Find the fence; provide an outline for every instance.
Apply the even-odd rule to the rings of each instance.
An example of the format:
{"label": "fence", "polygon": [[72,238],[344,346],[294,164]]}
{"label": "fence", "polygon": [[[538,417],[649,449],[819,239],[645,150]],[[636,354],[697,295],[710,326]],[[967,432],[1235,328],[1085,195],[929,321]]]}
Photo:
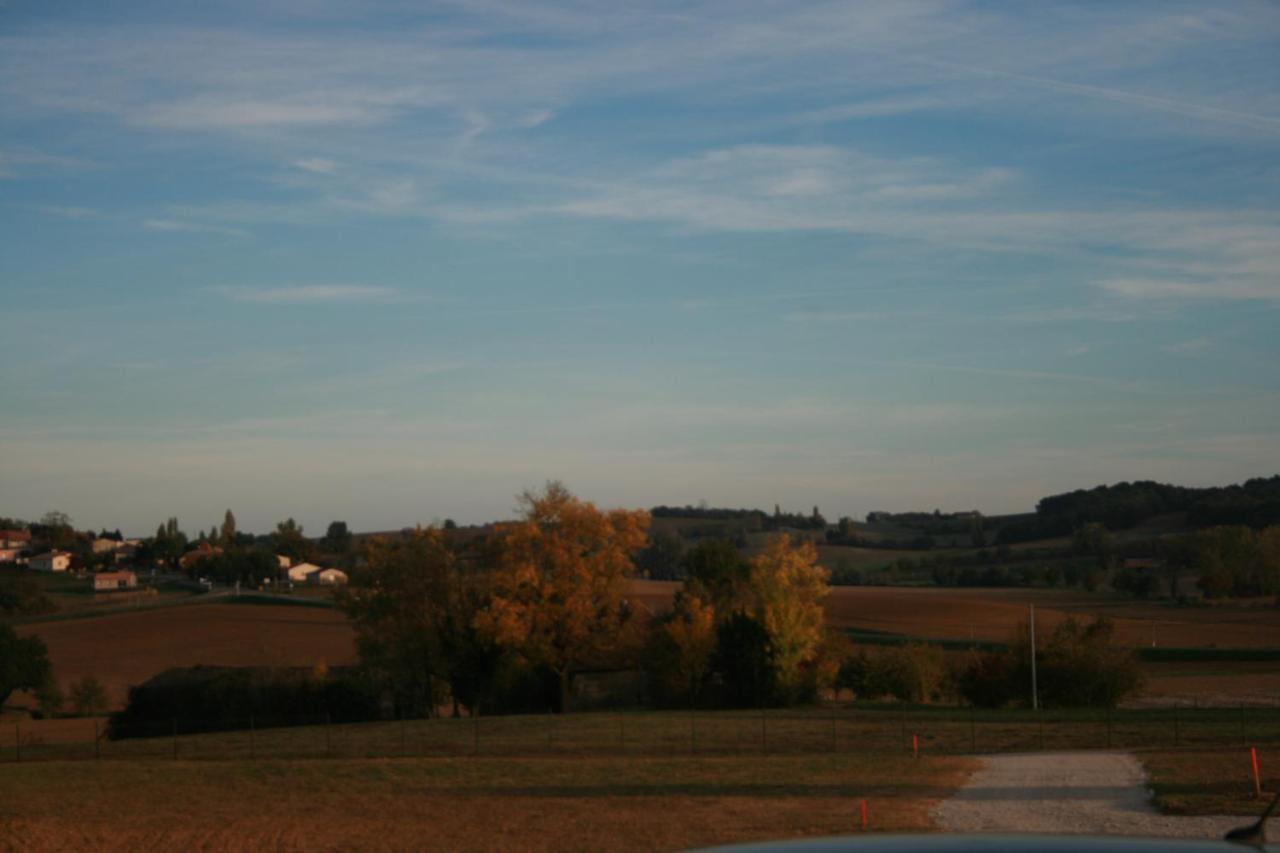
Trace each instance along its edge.
{"label": "fence", "polygon": [[404,720],[340,724],[324,716],[305,727],[263,728],[250,718],[243,729],[201,734],[185,733],[181,718],[157,724],[150,737],[108,741],[102,720],[55,720],[12,724],[7,751],[0,741],[0,761],[91,760],[212,760],[504,756],[681,755],[726,756],[756,754],[910,753],[916,741],[922,754],[959,754],[1051,750],[1236,748],[1280,744],[1280,707],[1233,708],[1169,708],[1113,711],[983,711],[968,709],[922,709],[866,708],[808,711],[591,713]]}

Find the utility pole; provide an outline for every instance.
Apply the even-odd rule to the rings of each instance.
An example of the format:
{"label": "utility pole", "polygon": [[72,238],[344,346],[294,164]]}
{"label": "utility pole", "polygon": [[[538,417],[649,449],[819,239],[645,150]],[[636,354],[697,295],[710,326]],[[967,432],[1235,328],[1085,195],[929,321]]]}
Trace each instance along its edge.
{"label": "utility pole", "polygon": [[1038,711],[1038,698],[1036,664],[1035,631],[1035,623],[1034,606],[1032,603],[1029,607],[1029,634],[1031,659],[1031,689],[1033,710]]}

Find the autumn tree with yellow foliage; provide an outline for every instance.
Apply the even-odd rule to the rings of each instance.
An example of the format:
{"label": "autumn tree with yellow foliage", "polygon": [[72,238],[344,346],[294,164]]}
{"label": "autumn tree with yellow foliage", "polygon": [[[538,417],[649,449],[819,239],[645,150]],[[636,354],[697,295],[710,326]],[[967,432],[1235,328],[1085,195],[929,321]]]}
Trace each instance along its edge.
{"label": "autumn tree with yellow foliage", "polygon": [[665,705],[696,703],[704,681],[706,680],[717,641],[716,609],[712,603],[703,600],[696,591],[685,589],[677,593],[672,612],[664,617],[656,626],[649,645],[649,668],[658,682],[654,685],[657,703]]}
{"label": "autumn tree with yellow foliage", "polygon": [[779,687],[786,692],[794,692],[802,682],[802,666],[816,658],[824,639],[825,617],[824,602],[829,592],[829,571],[817,563],[817,550],[810,541],[793,542],[787,534],[770,537],[763,552],[751,558],[750,586],[755,616],[768,632],[773,663],[776,669]]}
{"label": "autumn tree with yellow foliage", "polygon": [[492,595],[487,606],[476,615],[476,627],[500,643],[517,651],[532,664],[548,666],[558,676],[562,712],[569,707],[571,672],[615,650],[636,620],[625,602],[626,580],[633,571],[633,556],[646,545],[649,515],[646,511],[602,510],[573,496],[560,482],[549,482],[541,492],[526,491],[519,498],[524,518],[504,526],[495,540]]}

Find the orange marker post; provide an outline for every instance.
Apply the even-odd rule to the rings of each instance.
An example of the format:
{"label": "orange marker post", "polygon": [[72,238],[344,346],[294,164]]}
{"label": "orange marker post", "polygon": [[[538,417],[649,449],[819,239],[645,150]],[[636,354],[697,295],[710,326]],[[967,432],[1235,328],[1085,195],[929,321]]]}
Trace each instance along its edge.
{"label": "orange marker post", "polygon": [[1258,757],[1256,747],[1250,747],[1250,754],[1252,767],[1253,779],[1255,790],[1255,795],[1258,799],[1262,797],[1262,792],[1260,782],[1260,777]]}
{"label": "orange marker post", "polygon": [[913,758],[918,758],[919,748],[919,739],[918,734],[913,733],[912,740]]}
{"label": "orange marker post", "polygon": [[868,831],[868,807],[867,802],[864,798],[860,803],[861,828],[864,832]]}

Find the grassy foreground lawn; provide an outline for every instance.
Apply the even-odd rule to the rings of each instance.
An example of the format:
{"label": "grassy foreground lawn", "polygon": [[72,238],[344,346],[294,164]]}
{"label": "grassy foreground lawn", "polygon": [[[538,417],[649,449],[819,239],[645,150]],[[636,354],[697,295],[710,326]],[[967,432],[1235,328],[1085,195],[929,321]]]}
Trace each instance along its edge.
{"label": "grassy foreground lawn", "polygon": [[929,808],[963,782],[973,763],[959,757],[843,756],[468,758],[272,761],[156,761],[44,762],[6,765],[0,775],[0,849],[44,850],[233,849],[667,850],[730,842],[856,832],[860,799],[868,799],[872,831],[927,829]]}
{"label": "grassy foreground lawn", "polygon": [[1138,754],[1147,769],[1157,806],[1166,813],[1183,815],[1216,814],[1258,815],[1280,788],[1280,747],[1259,748],[1259,760],[1263,799],[1255,798],[1249,751],[1244,748],[1144,752]]}

